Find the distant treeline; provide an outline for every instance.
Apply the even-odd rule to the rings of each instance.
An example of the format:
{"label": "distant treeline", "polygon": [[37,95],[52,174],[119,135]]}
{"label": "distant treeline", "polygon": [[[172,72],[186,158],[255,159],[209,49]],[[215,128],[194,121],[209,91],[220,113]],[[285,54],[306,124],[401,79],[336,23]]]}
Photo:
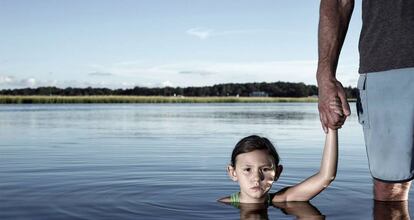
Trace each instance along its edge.
{"label": "distant treeline", "polygon": [[[238,96],[242,97],[255,96],[284,97],[299,97],[318,96],[318,88],[314,85],[306,85],[303,83],[297,83],[281,82],[267,83],[263,82],[261,83],[238,83],[220,84],[211,86],[197,87],[184,87],[186,88],[176,87],[150,88],[144,87],[136,87],[129,89],[119,89],[97,88],[74,88],[70,87],[63,89],[55,87],[24,88],[22,89],[8,89],[0,90],[0,95],[13,95],[26,96],[41,95],[46,96],[50,95],[61,96],[100,96],[104,95],[121,96],[191,96],[198,97],[221,96]],[[348,98],[356,98],[357,94],[357,88],[346,87],[345,90]]]}

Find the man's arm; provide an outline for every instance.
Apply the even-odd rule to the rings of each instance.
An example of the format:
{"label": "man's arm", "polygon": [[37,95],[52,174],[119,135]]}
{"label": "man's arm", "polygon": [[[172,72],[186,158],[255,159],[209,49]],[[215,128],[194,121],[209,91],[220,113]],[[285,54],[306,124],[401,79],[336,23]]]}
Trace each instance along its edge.
{"label": "man's arm", "polygon": [[[354,0],[321,0],[320,7],[320,15],[318,35],[318,60],[317,79],[319,91],[318,90],[319,95],[318,108],[323,129],[327,134],[328,128],[337,129],[341,127],[345,121],[346,117],[350,115],[350,110],[342,84],[336,79],[336,72],[339,56],[346,34],[354,7]],[[329,107],[329,101],[339,97],[342,104],[343,111],[346,116],[341,116],[332,111]]]}

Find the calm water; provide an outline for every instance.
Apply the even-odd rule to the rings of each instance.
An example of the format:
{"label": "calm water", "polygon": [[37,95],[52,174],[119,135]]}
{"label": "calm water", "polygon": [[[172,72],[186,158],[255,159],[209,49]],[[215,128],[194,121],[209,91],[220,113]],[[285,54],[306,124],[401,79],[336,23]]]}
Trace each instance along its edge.
{"label": "calm water", "polygon": [[[273,187],[273,192],[285,186],[294,184],[316,172],[319,167],[324,138],[319,122],[316,104],[174,104],[30,105],[0,105],[0,219],[234,219],[259,217],[273,219],[294,219],[299,215],[311,215],[328,219],[374,219],[374,214],[383,216],[390,206],[377,203],[375,211],[371,191],[371,183],[363,141],[362,129],[357,122],[356,114],[352,115],[340,132],[340,157],[338,174],[335,182],[330,187],[309,203],[290,203],[268,208],[264,207],[244,206],[239,209],[215,202],[217,198],[234,193],[239,187],[226,176],[225,168],[234,145],[240,138],[252,134],[259,134],[270,138],[276,145],[281,155],[284,168],[281,178]],[[410,210],[414,210],[411,192]]]}

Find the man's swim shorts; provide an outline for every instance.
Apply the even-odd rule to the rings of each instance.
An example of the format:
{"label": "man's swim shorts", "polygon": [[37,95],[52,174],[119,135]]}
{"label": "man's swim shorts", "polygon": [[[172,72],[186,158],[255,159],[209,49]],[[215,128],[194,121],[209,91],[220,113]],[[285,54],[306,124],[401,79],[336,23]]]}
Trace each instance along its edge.
{"label": "man's swim shorts", "polygon": [[405,68],[386,71],[361,74],[358,81],[359,96],[357,102],[357,107],[358,119],[363,128],[365,142],[370,170],[371,174],[375,179],[387,182],[404,182],[414,178],[414,76],[414,68]]}

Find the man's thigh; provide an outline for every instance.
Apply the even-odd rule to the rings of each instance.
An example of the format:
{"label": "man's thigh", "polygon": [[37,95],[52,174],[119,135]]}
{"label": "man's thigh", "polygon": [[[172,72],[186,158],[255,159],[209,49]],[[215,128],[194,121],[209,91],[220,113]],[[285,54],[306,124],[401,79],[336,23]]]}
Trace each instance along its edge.
{"label": "man's thigh", "polygon": [[374,179],[374,198],[375,200],[384,201],[404,201],[408,200],[408,196],[412,181],[405,182],[401,183],[390,183],[384,182],[377,180]]}

